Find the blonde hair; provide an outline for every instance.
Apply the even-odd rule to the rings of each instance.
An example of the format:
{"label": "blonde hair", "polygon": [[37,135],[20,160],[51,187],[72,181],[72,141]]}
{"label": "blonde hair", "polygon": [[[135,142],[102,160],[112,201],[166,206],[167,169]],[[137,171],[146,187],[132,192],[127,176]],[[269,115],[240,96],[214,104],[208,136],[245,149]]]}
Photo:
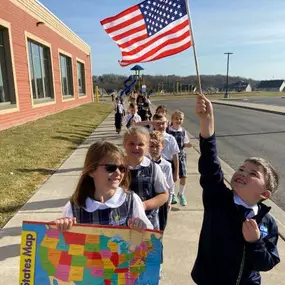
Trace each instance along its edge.
{"label": "blonde hair", "polygon": [[262,158],[255,157],[251,157],[247,159],[246,158],[245,162],[249,162],[262,167],[264,171],[265,177],[266,189],[272,193],[272,194],[277,190],[279,183],[279,177],[277,172],[270,163],[266,160]]}
{"label": "blonde hair", "polygon": [[138,136],[139,135],[146,137],[147,143],[149,143],[150,136],[149,132],[145,127],[139,126],[133,126],[126,130],[126,132],[124,133],[123,142],[124,146],[129,136],[134,135]]}
{"label": "blonde hair", "polygon": [[[94,180],[89,174],[96,170],[103,159],[108,158],[116,160],[120,160],[125,165],[127,165],[124,153],[120,148],[113,144],[109,142],[105,141],[98,141],[90,146],[86,155],[83,169],[78,183],[75,191],[71,198],[71,202],[78,206],[82,207],[86,207],[85,201],[89,197],[94,199],[96,189],[95,188]],[[128,190],[130,183],[130,174],[127,166],[126,168],[126,172],[120,185],[124,190]]]}
{"label": "blonde hair", "polygon": [[176,110],[172,113],[171,117],[171,121],[173,121],[175,116],[179,116],[184,117],[184,112],[183,112],[180,110]]}
{"label": "blonde hair", "polygon": [[164,138],[162,133],[158,131],[154,131],[150,133],[150,140],[157,141],[155,142],[162,143],[164,146]]}

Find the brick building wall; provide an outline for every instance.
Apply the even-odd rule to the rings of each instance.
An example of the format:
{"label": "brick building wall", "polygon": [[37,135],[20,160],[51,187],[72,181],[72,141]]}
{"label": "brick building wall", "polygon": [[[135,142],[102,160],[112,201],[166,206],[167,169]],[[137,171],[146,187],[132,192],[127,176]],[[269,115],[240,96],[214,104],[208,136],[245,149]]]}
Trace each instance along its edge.
{"label": "brick building wall", "polygon": [[[0,130],[6,129],[12,126],[18,125],[54,113],[83,104],[87,103],[92,101],[93,95],[91,64],[91,48],[75,34],[41,4],[37,1],[33,0],[0,0],[0,27],[4,28],[8,33],[10,46],[12,79],[13,85],[9,88],[14,90],[15,100],[14,104],[10,104],[4,101],[0,105]],[[51,74],[51,87],[53,90],[53,99],[39,102],[33,96],[33,92],[30,69],[31,61],[29,55],[28,41],[32,41],[43,46],[49,50]],[[73,86],[73,96],[62,96],[62,89],[60,59],[60,54],[71,58]],[[79,94],[78,79],[78,62],[84,67],[85,79],[85,90],[84,94]]]}

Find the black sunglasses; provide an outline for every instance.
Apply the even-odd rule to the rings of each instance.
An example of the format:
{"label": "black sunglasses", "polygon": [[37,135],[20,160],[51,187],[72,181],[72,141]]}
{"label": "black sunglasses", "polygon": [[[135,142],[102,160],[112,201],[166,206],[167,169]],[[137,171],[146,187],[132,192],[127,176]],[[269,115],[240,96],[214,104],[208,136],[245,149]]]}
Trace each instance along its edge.
{"label": "black sunglasses", "polygon": [[125,173],[127,169],[128,168],[124,165],[107,164],[106,164],[101,164],[98,166],[104,166],[105,170],[109,173],[114,173],[118,168],[121,173]]}

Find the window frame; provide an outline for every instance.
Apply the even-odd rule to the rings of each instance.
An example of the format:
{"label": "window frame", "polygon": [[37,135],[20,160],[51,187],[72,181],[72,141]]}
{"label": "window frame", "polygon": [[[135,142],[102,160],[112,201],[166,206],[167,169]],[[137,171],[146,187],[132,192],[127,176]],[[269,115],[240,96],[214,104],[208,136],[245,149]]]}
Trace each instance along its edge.
{"label": "window frame", "polygon": [[[87,89],[86,78],[86,74],[85,61],[82,60],[78,58],[76,58],[76,62],[77,78],[77,90],[79,99],[82,98],[88,97],[87,96]],[[85,91],[84,93],[80,93],[79,90],[79,83],[78,85],[79,78],[78,69],[78,65],[77,65],[78,63],[83,65],[83,69],[84,75],[83,73],[84,79],[84,87]]]}
{"label": "window frame", "polygon": [[[69,53],[61,49],[58,49],[58,59],[60,78],[60,82],[61,98],[62,102],[75,100],[75,92],[74,81],[75,83],[74,76],[74,65],[73,58],[72,54]],[[63,95],[62,77],[61,60],[61,55],[70,59],[71,67],[71,72],[72,86],[73,94]],[[67,74],[69,73],[68,70],[66,70]]]}
{"label": "window frame", "polygon": [[[53,105],[57,103],[55,88],[54,72],[52,47],[50,43],[26,31],[25,32],[25,38],[26,48],[28,67],[28,72],[30,91],[30,95],[32,104],[32,108],[36,108],[49,105]],[[51,81],[49,85],[50,85],[50,92],[52,93],[53,97],[41,98],[37,98],[36,100],[33,96],[33,92],[31,70],[31,63],[29,51],[29,40],[45,47],[49,49],[50,73],[50,79]]]}
{"label": "window frame", "polygon": [[[7,78],[9,86],[9,97],[10,101],[0,103],[0,115],[3,114],[15,112],[19,111],[19,105],[18,92],[16,75],[14,57],[13,42],[11,30],[11,26],[10,22],[8,22],[0,18],[0,26],[5,29],[6,37],[6,39],[4,37],[4,48],[4,49],[8,49],[7,53],[5,56],[7,76]],[[7,42],[5,42],[5,40],[7,40]]]}

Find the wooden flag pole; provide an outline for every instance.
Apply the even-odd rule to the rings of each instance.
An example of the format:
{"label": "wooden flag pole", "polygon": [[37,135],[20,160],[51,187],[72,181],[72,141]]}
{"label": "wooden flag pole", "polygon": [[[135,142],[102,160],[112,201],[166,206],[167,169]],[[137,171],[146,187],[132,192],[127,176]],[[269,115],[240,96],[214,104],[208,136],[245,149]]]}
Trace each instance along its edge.
{"label": "wooden flag pole", "polygon": [[197,85],[199,94],[202,94],[201,78],[200,77],[198,61],[196,49],[194,38],[194,34],[193,33],[191,17],[190,13],[189,0],[185,0],[187,12],[188,14],[190,30],[192,42],[193,49],[194,55],[195,65],[196,69],[196,73]]}

